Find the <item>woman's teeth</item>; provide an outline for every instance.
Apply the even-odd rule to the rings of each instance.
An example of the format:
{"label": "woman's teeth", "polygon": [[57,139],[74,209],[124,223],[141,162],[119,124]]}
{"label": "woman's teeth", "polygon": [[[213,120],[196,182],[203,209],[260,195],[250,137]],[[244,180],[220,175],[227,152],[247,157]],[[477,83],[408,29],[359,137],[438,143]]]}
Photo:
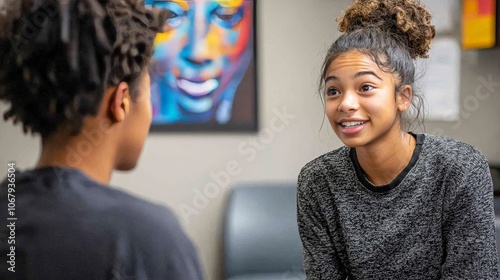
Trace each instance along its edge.
{"label": "woman's teeth", "polygon": [[365,121],[355,121],[351,122],[344,122],[340,123],[343,125],[341,126],[348,127],[352,127],[360,125],[365,123]]}
{"label": "woman's teeth", "polygon": [[192,82],[188,80],[184,79],[180,79],[178,80],[177,81],[177,86],[184,91],[191,95],[196,96],[202,96],[207,94],[211,92],[218,87],[218,81],[215,79],[211,79],[201,83]]}

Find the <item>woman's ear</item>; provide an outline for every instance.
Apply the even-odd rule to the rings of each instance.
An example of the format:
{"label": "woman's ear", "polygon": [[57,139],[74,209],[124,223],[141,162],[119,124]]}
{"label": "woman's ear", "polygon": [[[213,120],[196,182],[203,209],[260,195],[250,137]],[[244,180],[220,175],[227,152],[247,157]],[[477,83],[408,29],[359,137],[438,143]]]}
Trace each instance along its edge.
{"label": "woman's ear", "polygon": [[116,87],[114,91],[111,96],[109,104],[110,104],[110,111],[112,119],[119,122],[123,121],[128,114],[130,109],[130,95],[129,88],[128,84],[124,82],[120,82]]}
{"label": "woman's ear", "polygon": [[396,100],[398,108],[398,110],[402,112],[407,110],[410,108],[412,99],[413,92],[412,91],[412,87],[408,85],[403,85],[398,92]]}

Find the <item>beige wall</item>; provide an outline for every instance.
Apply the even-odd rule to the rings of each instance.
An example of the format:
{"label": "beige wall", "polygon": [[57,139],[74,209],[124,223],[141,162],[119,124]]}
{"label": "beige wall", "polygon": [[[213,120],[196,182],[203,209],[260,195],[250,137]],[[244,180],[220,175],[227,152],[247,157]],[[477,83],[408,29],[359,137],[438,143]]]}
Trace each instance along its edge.
{"label": "beige wall", "polygon": [[[306,162],[327,151],[341,146],[326,122],[320,130],[323,119],[321,104],[315,92],[319,69],[326,48],[337,35],[335,20],[340,8],[346,7],[348,0],[260,0],[258,10],[258,54],[259,88],[260,134],[153,134],[148,139],[139,166],[134,171],[126,173],[116,173],[112,179],[112,184],[152,201],[169,206],[177,213],[184,227],[198,248],[207,275],[209,280],[221,279],[222,256],[221,251],[222,220],[225,202],[230,186],[243,181],[262,181],[295,180],[300,169]],[[500,163],[500,109],[500,71],[498,63],[500,59],[500,50],[463,52],[462,59],[461,100],[463,115],[460,122],[437,122],[427,123],[427,132],[441,133],[474,144],[492,161]],[[32,166],[37,158],[39,150],[38,137],[23,136],[21,128],[0,121],[0,163],[15,160],[22,169]],[[199,192],[214,191],[207,186],[218,182],[212,174],[228,174],[218,189],[219,193],[206,201],[201,200]],[[490,75],[497,84],[489,92],[487,87],[481,86],[482,79],[488,80]],[[181,211],[181,207],[197,211],[188,216]],[[0,112],[4,112],[7,107],[1,104]],[[477,88],[482,90],[475,96]],[[282,121],[283,115],[289,115]]]}
{"label": "beige wall", "polygon": [[460,104],[460,119],[455,122],[426,122],[426,131],[433,134],[442,134],[471,144],[479,148],[488,159],[492,163],[500,164],[500,56],[500,47],[499,49],[475,51],[463,51],[461,58]]}

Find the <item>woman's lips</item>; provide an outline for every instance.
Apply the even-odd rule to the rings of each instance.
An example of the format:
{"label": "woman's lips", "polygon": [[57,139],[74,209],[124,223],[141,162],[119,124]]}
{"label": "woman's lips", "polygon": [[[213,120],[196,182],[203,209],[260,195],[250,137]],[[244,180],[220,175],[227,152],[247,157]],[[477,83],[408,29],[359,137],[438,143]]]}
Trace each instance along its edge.
{"label": "woman's lips", "polygon": [[345,134],[350,135],[355,134],[359,132],[365,127],[368,122],[369,121],[353,121],[349,122],[343,122],[338,124],[339,127],[341,131]]}
{"label": "woman's lips", "polygon": [[207,95],[217,88],[219,85],[219,81],[216,79],[210,79],[203,82],[195,82],[180,78],[180,79],[177,80],[177,87],[182,90],[186,93],[192,96],[197,97],[201,97]]}

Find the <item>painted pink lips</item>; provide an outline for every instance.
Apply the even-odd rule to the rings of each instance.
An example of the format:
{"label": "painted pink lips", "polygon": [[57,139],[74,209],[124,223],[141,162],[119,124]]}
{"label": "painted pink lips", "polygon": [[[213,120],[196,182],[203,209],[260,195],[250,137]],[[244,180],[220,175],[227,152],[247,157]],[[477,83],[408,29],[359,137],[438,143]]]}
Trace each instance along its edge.
{"label": "painted pink lips", "polygon": [[211,79],[201,82],[195,82],[185,79],[181,78],[177,80],[177,87],[185,92],[190,95],[196,97],[201,97],[207,95],[217,88],[219,85],[219,81],[216,79]]}
{"label": "painted pink lips", "polygon": [[338,124],[338,125],[342,133],[347,134],[355,134],[359,132],[365,127],[368,122],[369,121],[343,121],[339,123]]}

